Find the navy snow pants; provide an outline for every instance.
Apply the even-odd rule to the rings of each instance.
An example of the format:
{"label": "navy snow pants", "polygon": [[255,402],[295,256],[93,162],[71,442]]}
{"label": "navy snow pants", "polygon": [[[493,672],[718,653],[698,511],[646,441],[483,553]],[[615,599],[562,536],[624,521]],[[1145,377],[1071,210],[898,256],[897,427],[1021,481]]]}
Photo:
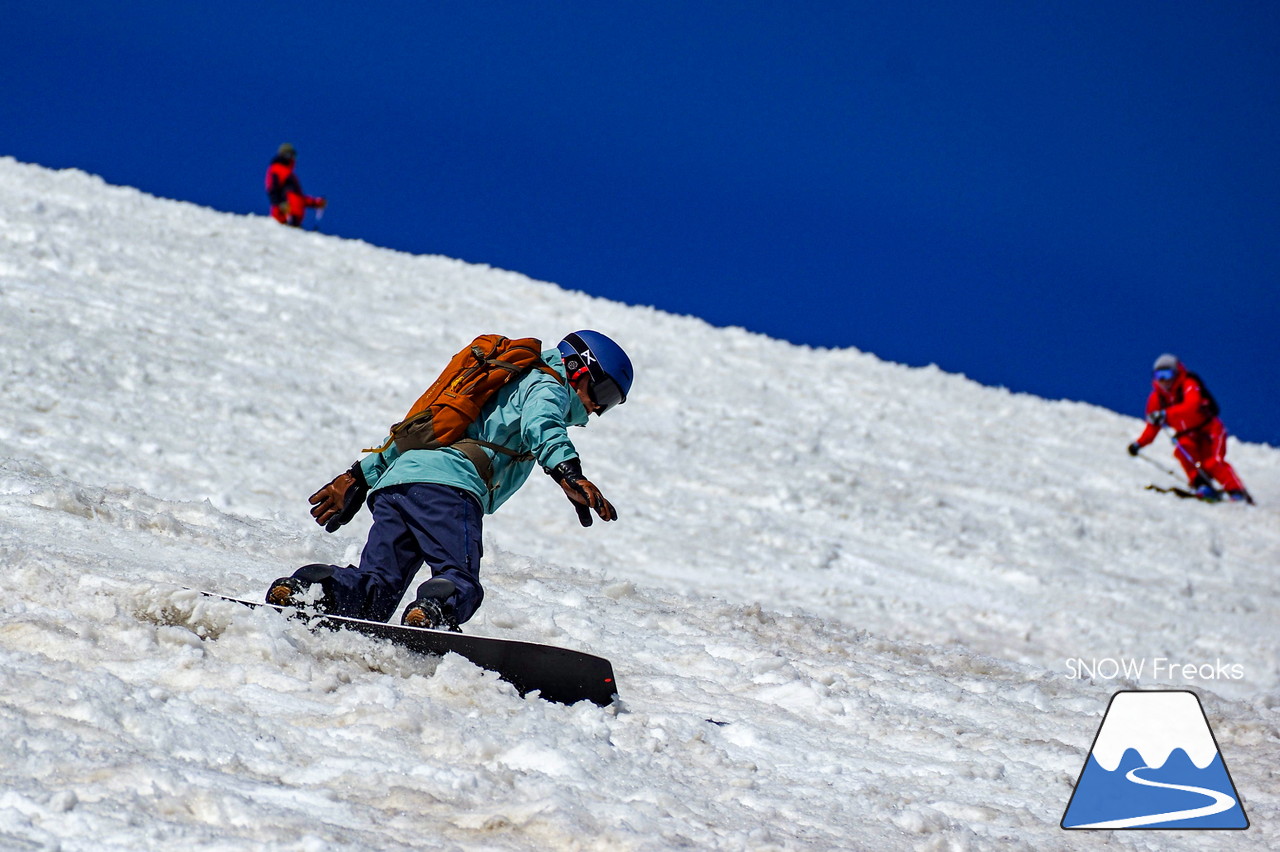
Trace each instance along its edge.
{"label": "navy snow pants", "polygon": [[462,490],[437,484],[413,483],[382,488],[373,492],[368,503],[374,520],[358,566],[337,567],[327,584],[336,602],[336,614],[384,622],[389,620],[423,564],[430,566],[432,577],[444,577],[452,581],[457,589],[447,602],[453,606],[459,624],[468,621],[480,605],[484,594],[478,575],[482,553],[482,511],[475,497]]}

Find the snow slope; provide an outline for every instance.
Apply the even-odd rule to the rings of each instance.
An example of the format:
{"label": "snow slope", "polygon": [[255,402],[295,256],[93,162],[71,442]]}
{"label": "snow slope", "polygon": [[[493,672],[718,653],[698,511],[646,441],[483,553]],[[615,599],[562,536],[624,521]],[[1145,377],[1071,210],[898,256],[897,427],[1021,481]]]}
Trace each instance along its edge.
{"label": "snow slope", "polygon": [[[0,850],[269,850],[1090,849],[1107,838],[1057,827],[1112,691],[1189,686],[1199,692],[1253,827],[1243,833],[1115,832],[1110,845],[1141,850],[1280,847],[1280,511],[1280,451],[1233,443],[1230,456],[1260,504],[1208,506],[1143,491],[1166,475],[1124,453],[1140,421],[1088,405],[1010,394],[935,369],[908,369],[853,350],[820,351],[567,291],[516,274],[439,257],[416,257],[108,186],[93,176],[0,160]],[[620,509],[620,521],[583,530],[556,487],[538,476],[486,526],[486,603],[467,631],[582,647],[613,660],[623,698],[614,708],[556,706],[528,697],[456,657],[426,660],[355,635],[316,635],[275,615],[200,598],[183,586],[257,597],[268,581],[307,561],[357,561],[368,513],[331,537],[312,525],[304,498],[382,437],[454,350],[481,331],[554,340],[580,326],[605,330],[632,352],[638,378],[629,404],[574,434],[588,474]],[[1143,661],[1142,679],[1078,678],[1075,658]],[[1241,678],[1169,672],[1171,663],[1238,665]]]}

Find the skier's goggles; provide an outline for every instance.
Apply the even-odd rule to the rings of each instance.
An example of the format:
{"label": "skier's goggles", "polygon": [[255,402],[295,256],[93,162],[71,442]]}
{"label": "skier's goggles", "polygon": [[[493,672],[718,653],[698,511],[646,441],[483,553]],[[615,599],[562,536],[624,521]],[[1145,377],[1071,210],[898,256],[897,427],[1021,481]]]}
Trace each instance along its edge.
{"label": "skier's goggles", "polygon": [[1153,378],[1158,381],[1170,381],[1174,378],[1176,370],[1171,369],[1161,369],[1153,371]]}
{"label": "skier's goggles", "polygon": [[624,401],[625,397],[617,383],[609,376],[599,380],[593,379],[588,385],[588,394],[591,399],[599,408],[598,415],[602,415],[608,410]]}
{"label": "skier's goggles", "polygon": [[[597,417],[613,407],[625,401],[625,395],[617,382],[597,367],[593,368],[584,365],[574,369],[569,375],[570,381],[575,381],[584,375],[588,376],[587,393],[592,402],[597,406]],[[581,356],[571,356],[576,359]]]}

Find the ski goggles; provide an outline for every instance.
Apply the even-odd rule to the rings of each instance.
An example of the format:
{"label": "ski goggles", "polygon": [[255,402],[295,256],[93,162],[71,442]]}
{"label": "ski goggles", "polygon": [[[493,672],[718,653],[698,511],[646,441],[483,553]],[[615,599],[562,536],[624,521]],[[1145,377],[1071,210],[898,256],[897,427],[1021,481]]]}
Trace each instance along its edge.
{"label": "ski goggles", "polygon": [[[580,354],[565,358],[569,381],[575,381],[584,375],[588,376],[587,393],[592,402],[597,406],[597,416],[601,415],[615,406],[625,401],[625,395],[617,382],[601,370],[593,356],[584,357]],[[585,359],[589,364],[582,364]]]}
{"label": "ski goggles", "polygon": [[1153,372],[1153,378],[1157,381],[1167,382],[1168,381],[1172,381],[1175,376],[1176,371],[1172,369],[1160,369]]}
{"label": "ski goggles", "polygon": [[588,395],[599,408],[598,415],[602,414],[624,401],[625,397],[616,381],[607,376],[602,379],[593,379],[588,385]]}

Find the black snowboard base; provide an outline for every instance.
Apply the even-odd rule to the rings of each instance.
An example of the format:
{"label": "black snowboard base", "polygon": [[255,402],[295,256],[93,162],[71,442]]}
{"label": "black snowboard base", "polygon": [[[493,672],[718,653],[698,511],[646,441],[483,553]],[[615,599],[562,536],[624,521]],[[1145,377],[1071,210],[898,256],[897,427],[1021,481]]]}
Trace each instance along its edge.
{"label": "black snowboard base", "polygon": [[300,610],[240,599],[197,589],[203,595],[236,603],[251,608],[267,608],[301,620],[311,629],[351,630],[401,646],[418,653],[437,656],[452,652],[497,675],[514,686],[522,696],[536,691],[542,699],[563,704],[573,704],[586,699],[603,708],[614,701],[617,691],[611,664],[604,658],[569,649],[536,643],[391,624],[333,615],[310,615]]}

